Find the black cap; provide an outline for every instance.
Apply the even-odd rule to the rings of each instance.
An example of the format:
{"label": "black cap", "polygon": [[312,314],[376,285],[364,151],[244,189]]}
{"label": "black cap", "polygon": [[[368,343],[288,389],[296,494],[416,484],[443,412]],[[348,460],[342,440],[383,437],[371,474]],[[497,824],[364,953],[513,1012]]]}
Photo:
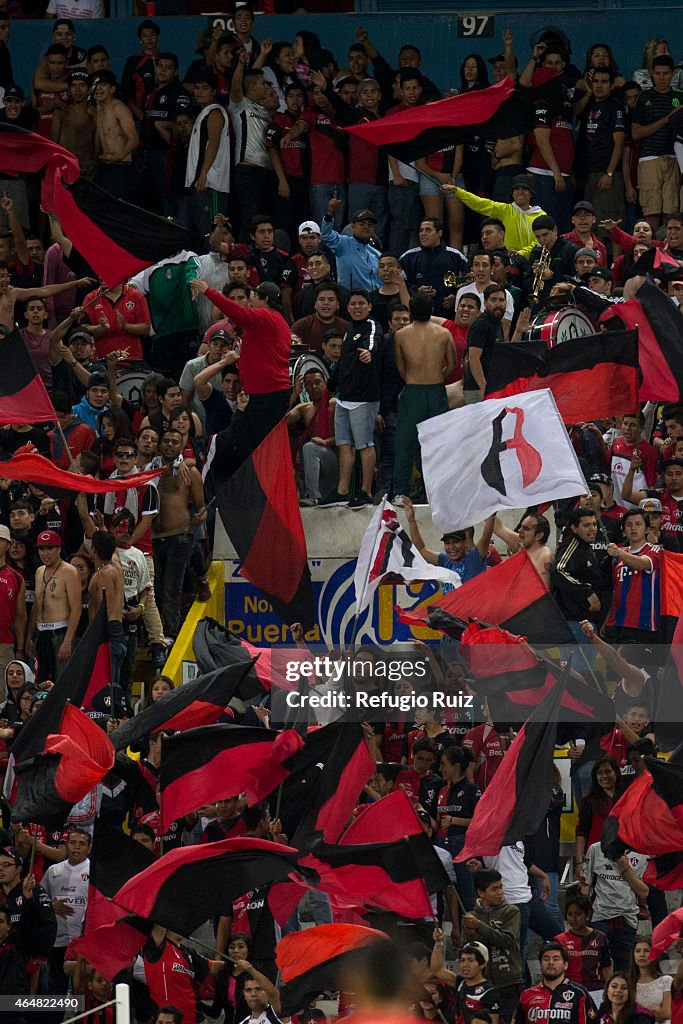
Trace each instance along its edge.
{"label": "black cap", "polygon": [[1,849],[0,850],[0,855],[5,856],[14,861],[18,865],[23,866],[23,859],[18,850],[14,847],[6,847]]}
{"label": "black cap", "polygon": [[19,86],[13,85],[5,90],[4,97],[5,100],[10,98],[22,101],[26,98],[23,89]]}
{"label": "black cap", "polygon": [[605,473],[594,473],[589,479],[589,483],[594,483],[599,484],[610,485],[614,483],[610,475]]}
{"label": "black cap", "polygon": [[499,62],[505,62],[505,54],[499,54],[488,58],[487,61],[490,65],[494,65]]}
{"label": "black cap", "polygon": [[69,84],[75,81],[83,81],[89,85],[90,77],[86,70],[77,69],[70,72],[68,76],[68,80]]}
{"label": "black cap", "polygon": [[265,281],[259,284],[256,289],[256,293],[262,298],[267,298],[271,307],[280,310],[282,309],[282,302],[281,291],[278,285],[274,282]]}
{"label": "black cap", "polygon": [[466,539],[466,532],[459,530],[457,531],[450,531],[445,533],[441,538],[441,543],[449,539],[453,539],[463,541]]}
{"label": "black cap", "polygon": [[86,390],[95,387],[104,387],[109,388],[109,380],[106,374],[101,372],[95,372],[90,375],[86,386]]}
{"label": "black cap", "polygon": [[513,189],[521,187],[528,189],[533,197],[535,197],[535,191],[531,179],[527,175],[521,174],[513,177],[511,188]]}
{"label": "black cap", "polygon": [[574,206],[572,210],[572,214],[583,210],[595,215],[595,211],[594,207],[590,202],[586,201],[578,201]]}
{"label": "black cap", "polygon": [[613,276],[611,272],[608,268],[600,266],[596,266],[584,275],[588,280],[592,277],[598,277],[606,281],[611,282],[613,281]]}

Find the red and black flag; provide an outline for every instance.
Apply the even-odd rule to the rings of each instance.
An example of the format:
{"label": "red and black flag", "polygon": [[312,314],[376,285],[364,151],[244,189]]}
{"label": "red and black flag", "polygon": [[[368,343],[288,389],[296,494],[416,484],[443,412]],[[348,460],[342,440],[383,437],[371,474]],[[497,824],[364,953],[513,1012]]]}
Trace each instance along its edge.
{"label": "red and black flag", "polygon": [[[321,838],[327,843],[336,843],[347,825],[362,791],[375,771],[375,762],[370,752],[361,724],[357,722],[345,722],[327,726],[308,735],[302,749],[286,762],[290,775],[288,781],[291,785],[305,777],[316,779],[313,788],[309,790],[307,807],[292,840],[293,844],[303,851],[309,849],[312,843]],[[323,765],[322,770],[314,771],[317,765]]]}
{"label": "red and black flag", "polygon": [[375,943],[388,942],[389,938],[384,932],[352,924],[328,924],[285,935],[276,946],[276,962],[284,985],[280,992],[283,1015],[288,1016],[303,1010],[324,991],[340,989],[340,975],[357,951]]}
{"label": "red and black flag", "polygon": [[21,763],[34,756],[43,753],[48,735],[61,733],[63,713],[68,703],[77,708],[84,707],[89,710],[94,696],[111,680],[111,668],[106,605],[104,600],[60,676],[48,694],[39,711],[28,719],[12,746],[12,755],[15,763]]}
{"label": "red and black flag", "polygon": [[648,280],[638,291],[635,297],[625,302],[612,304],[600,317],[600,322],[608,324],[612,321],[620,321],[627,329],[638,329],[639,362],[642,376],[639,392],[639,401],[678,402],[683,396],[683,318],[668,296]]}
{"label": "red and black flag", "polygon": [[530,107],[508,77],[491,87],[404,110],[369,123],[350,126],[343,130],[373,145],[386,147],[388,153],[400,160],[409,163],[416,159],[462,143],[475,134],[489,138],[505,138],[526,133],[531,124],[529,119]]}
{"label": "red and black flag", "polygon": [[496,856],[503,846],[509,845],[537,831],[545,817],[552,787],[553,761],[560,707],[568,668],[565,668],[563,676],[552,688],[523,725],[505,755],[500,766],[476,807],[466,835],[466,845],[456,859],[462,861],[478,856]]}
{"label": "red and black flag", "polygon": [[156,861],[154,854],[121,831],[98,818],[95,823],[90,860],[90,874],[88,890],[88,902],[83,935],[74,942],[73,950],[85,959],[110,981],[122,970],[126,968],[145,942],[148,935],[122,921],[128,912],[113,902],[112,898],[118,889],[133,876],[143,871]]}
{"label": "red and black flag", "polygon": [[307,556],[306,542],[291,464],[291,453],[286,423],[282,420],[229,478],[221,479],[219,465],[213,464],[218,509],[227,533],[241,561],[240,574],[261,590],[287,625],[299,621],[306,630],[315,623],[315,607]]}
{"label": "red and black flag", "polygon": [[652,945],[647,960],[657,960],[667,951],[670,946],[683,936],[683,908],[679,908],[655,926],[652,932]]}
{"label": "red and black flag", "polygon": [[159,779],[161,827],[166,829],[181,816],[224,797],[228,779],[231,792],[246,793],[250,806],[264,800],[289,774],[283,763],[302,747],[303,739],[292,729],[279,732],[264,728],[233,725],[214,724],[182,732],[166,739],[163,745]]}
{"label": "red and black flag", "polygon": [[[524,637],[515,636],[497,627],[485,627],[472,621],[463,632],[461,637],[460,656],[467,667],[470,688],[486,698],[492,718],[499,730],[516,729],[542,701],[553,687],[557,685],[562,673],[561,666],[541,658],[529,647]],[[591,721],[600,724],[604,731],[612,731],[614,724],[614,705],[606,694],[569,675],[565,682],[558,719],[562,723]]]}
{"label": "red and black flag", "polygon": [[429,894],[438,892],[448,887],[449,879],[429,837],[421,829],[419,834],[411,834],[390,842],[377,842],[358,844],[331,844],[322,842],[314,844],[310,854],[302,857],[300,861],[301,868],[315,871],[320,879],[315,888],[353,904],[360,904],[370,908],[387,910],[409,918],[429,917],[432,912]]}
{"label": "red and black flag", "polygon": [[140,741],[144,736],[162,729],[169,731],[183,731],[217,722],[224,715],[228,718],[235,717],[228,705],[233,698],[241,698],[241,683],[249,671],[249,665],[238,664],[217,669],[177,688],[134,717],[122,723],[110,736],[117,752]]}
{"label": "red and black flag", "polygon": [[62,827],[73,806],[98,784],[114,764],[114,749],[106,733],[82,711],[67,704],[62,713],[59,733],[47,735],[42,752],[14,766],[17,788],[16,800],[12,807],[12,822],[29,821],[53,827]]}
{"label": "red and black flag", "polygon": [[660,634],[662,643],[673,643],[676,628],[683,610],[683,554],[662,550],[661,555],[662,559],[660,571]]}
{"label": "red and black flag", "polygon": [[573,339],[570,345],[563,344],[550,349],[542,342],[510,343],[496,347],[487,376],[485,398],[505,398],[548,387],[552,392],[559,411],[565,423],[583,422],[618,415],[638,406],[638,336],[636,331],[614,331]]}
{"label": "red and black flag", "polygon": [[0,124],[0,173],[6,176],[24,172],[44,172],[42,187],[42,205],[46,212],[57,215],[66,235],[72,240],[83,257],[109,287],[119,284],[147,267],[181,251],[197,249],[198,238],[192,233],[168,220],[116,198],[81,176],[77,159],[64,148],[38,135],[6,123]]}
{"label": "red and black flag", "polygon": [[632,849],[658,859],[670,854],[678,854],[683,848],[683,766],[660,761],[654,757],[645,757],[647,771],[636,777],[612,809],[603,827],[601,845],[604,855],[615,861],[628,850]]}
{"label": "red and black flag", "polygon": [[3,364],[0,379],[0,425],[55,421],[56,415],[44,384],[36,369],[23,338],[18,330],[14,330],[2,340]]}
{"label": "red and black flag", "polygon": [[[683,719],[683,614],[679,613],[673,633],[667,661],[658,690],[654,715],[654,731],[658,747],[665,751],[675,750],[681,742],[681,723]],[[678,570],[680,556],[676,555],[676,562],[663,558],[663,571],[660,579],[661,613],[664,617],[662,622],[670,624],[674,619],[674,609],[678,600],[677,594],[678,586],[683,583],[683,575],[677,571],[673,575],[671,569]],[[661,552],[667,556],[671,553]]]}
{"label": "red and black flag", "polygon": [[412,625],[426,626],[456,638],[462,634],[463,623],[471,617],[492,625],[500,626],[511,633],[525,637],[534,645],[544,647],[575,642],[566,620],[526,552],[522,550],[491,569],[438,599],[438,603],[430,600],[423,606],[408,612],[400,608],[396,609],[400,621]]}
{"label": "red and black flag", "polygon": [[189,935],[204,922],[215,915],[217,907],[228,907],[241,896],[260,886],[283,880],[296,869],[299,853],[291,847],[255,838],[237,838],[173,850],[125,883],[115,895],[115,902],[141,917],[146,918],[183,935]]}
{"label": "red and black flag", "polygon": [[[193,637],[193,649],[198,667],[203,674],[223,666],[238,664],[250,665],[250,671],[241,684],[242,700],[249,700],[263,696],[275,686],[288,689],[295,688],[296,684],[288,683],[286,679],[286,659],[273,657],[273,648],[256,647],[241,637],[235,635],[224,625],[209,616],[200,621]],[[290,650],[287,652],[289,661],[294,652]],[[251,683],[251,692],[247,691]]]}

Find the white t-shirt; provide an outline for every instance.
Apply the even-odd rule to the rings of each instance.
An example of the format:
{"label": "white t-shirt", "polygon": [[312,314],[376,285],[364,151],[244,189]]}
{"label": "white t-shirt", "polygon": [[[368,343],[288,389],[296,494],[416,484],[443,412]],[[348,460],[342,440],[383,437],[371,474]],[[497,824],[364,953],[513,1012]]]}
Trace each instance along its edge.
{"label": "white t-shirt", "polygon": [[517,905],[530,902],[532,895],[531,889],[528,883],[528,870],[524,861],[525,848],[523,842],[519,841],[513,845],[502,847],[499,854],[494,857],[486,855],[483,859],[486,868],[496,869],[502,876],[504,898],[508,903]]}
{"label": "white t-shirt", "polygon": [[146,588],[151,586],[151,581],[145,556],[141,550],[132,546],[127,548],[117,547],[116,551],[123,570],[125,598],[127,602],[138,597]]}
{"label": "white t-shirt", "polygon": [[42,885],[51,899],[61,900],[74,910],[73,915],[66,917],[56,915],[58,925],[55,947],[66,947],[72,939],[80,935],[88,900],[88,888],[90,873],[90,862],[88,858],[81,863],[72,867],[67,860],[50,866],[42,879]]}
{"label": "white t-shirt", "polygon": [[[484,312],[484,291],[479,291],[475,281],[459,288],[456,294],[454,309],[457,309],[460,299],[467,294],[474,294],[478,296],[481,302],[481,311]],[[505,288],[506,302],[506,308],[503,320],[512,321],[514,314],[514,302],[511,293]]]}
{"label": "white t-shirt", "polygon": [[[593,909],[593,921],[609,920],[622,916],[631,927],[636,928],[638,920],[638,901],[627,881],[622,876],[618,865],[604,856],[599,842],[592,844],[586,855],[585,878],[587,886],[594,886]],[[631,851],[626,855],[630,865],[637,877],[642,878],[648,861],[646,856]]]}
{"label": "white t-shirt", "polygon": [[255,165],[261,167],[270,167],[270,157],[265,142],[267,129],[271,122],[270,114],[263,106],[249,99],[245,95],[239,103],[230,102],[228,108],[235,137],[235,164],[244,163]]}
{"label": "white t-shirt", "polygon": [[96,19],[101,19],[105,17],[103,0],[50,0],[46,13],[54,15],[58,18],[68,18],[73,20]]}

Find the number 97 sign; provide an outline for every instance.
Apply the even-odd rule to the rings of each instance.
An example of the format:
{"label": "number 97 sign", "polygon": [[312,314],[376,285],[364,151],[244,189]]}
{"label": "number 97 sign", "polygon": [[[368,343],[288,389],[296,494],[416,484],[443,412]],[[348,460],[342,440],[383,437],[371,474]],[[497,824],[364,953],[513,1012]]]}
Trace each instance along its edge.
{"label": "number 97 sign", "polygon": [[483,14],[459,14],[457,20],[457,34],[458,38],[492,38],[494,35],[494,23],[495,19],[493,15]]}

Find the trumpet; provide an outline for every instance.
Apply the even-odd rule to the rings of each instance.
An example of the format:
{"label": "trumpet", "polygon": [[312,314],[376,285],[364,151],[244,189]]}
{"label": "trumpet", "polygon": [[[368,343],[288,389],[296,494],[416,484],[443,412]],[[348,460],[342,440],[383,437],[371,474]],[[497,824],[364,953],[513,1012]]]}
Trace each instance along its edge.
{"label": "trumpet", "polygon": [[470,283],[474,279],[471,271],[464,275],[458,275],[453,271],[447,271],[443,277],[443,283],[445,287],[452,288],[459,288]]}
{"label": "trumpet", "polygon": [[550,254],[550,250],[545,246],[543,246],[538,260],[538,268],[534,275],[532,289],[530,296],[531,300],[536,303],[544,286],[544,279],[543,275],[545,270],[549,268],[551,259]]}

